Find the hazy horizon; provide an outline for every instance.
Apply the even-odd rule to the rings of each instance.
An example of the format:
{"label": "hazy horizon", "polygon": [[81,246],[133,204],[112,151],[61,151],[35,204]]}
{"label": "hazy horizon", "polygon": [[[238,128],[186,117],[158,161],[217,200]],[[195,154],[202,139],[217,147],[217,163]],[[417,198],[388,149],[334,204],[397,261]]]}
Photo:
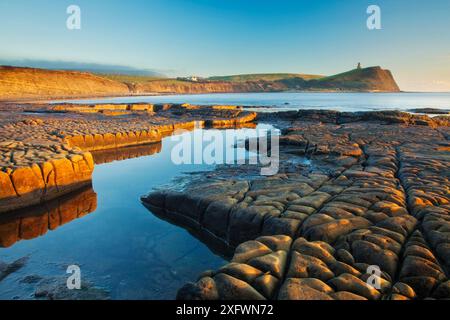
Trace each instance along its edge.
{"label": "hazy horizon", "polygon": [[[59,1],[42,0],[38,3],[30,0],[18,0],[13,3],[0,3],[0,41],[5,44],[0,51],[0,64],[40,61],[45,69],[54,62],[62,65],[82,65],[116,67],[127,72],[144,72],[166,75],[170,77],[191,75],[212,76],[257,73],[295,73],[332,75],[353,69],[359,61],[364,67],[377,66],[391,70],[401,90],[411,92],[450,92],[450,34],[445,31],[450,29],[450,23],[447,16],[450,11],[450,1],[438,0],[429,3],[418,0],[379,1],[353,0],[346,1],[332,0],[325,2],[300,0],[296,1],[238,1],[174,0],[134,1],[130,4],[114,0],[105,3],[97,0]],[[366,8],[373,3],[381,7],[382,30],[368,30],[366,26]],[[66,8],[74,3],[81,8],[82,30],[67,30],[66,25]]]}

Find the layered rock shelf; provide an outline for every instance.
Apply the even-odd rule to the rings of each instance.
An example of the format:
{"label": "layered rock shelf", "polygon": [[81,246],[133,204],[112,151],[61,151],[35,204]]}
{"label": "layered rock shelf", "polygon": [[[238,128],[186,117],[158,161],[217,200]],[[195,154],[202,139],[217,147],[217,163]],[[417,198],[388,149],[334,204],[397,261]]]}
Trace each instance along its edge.
{"label": "layered rock shelf", "polygon": [[199,107],[187,105],[170,105],[152,106],[144,104],[110,105],[90,105],[89,109],[102,111],[127,109],[134,112],[120,116],[112,117],[101,112],[79,113],[79,108],[87,108],[86,106],[64,105],[64,114],[60,106],[41,104],[29,104],[25,105],[9,105],[2,108],[0,120],[0,213],[14,210],[45,202],[75,190],[91,183],[91,177],[95,166],[91,151],[106,150],[161,142],[162,138],[180,129],[191,130],[197,126],[233,125],[253,121],[257,114],[243,111],[235,107]]}
{"label": "layered rock shelf", "polygon": [[47,201],[80,188],[83,186],[90,184],[94,165],[93,159],[91,153],[82,153],[68,157],[63,157],[30,166],[20,167],[13,170],[0,171],[0,213],[10,211],[37,204]]}
{"label": "layered rock shelf", "polygon": [[65,142],[70,146],[79,148],[86,151],[93,151],[118,148],[129,146],[140,145],[160,142],[165,134],[169,134],[179,129],[191,130],[195,128],[196,122],[183,122],[175,124],[158,126],[158,127],[154,129],[137,131],[99,134],[78,135],[65,138]]}
{"label": "layered rock shelf", "polygon": [[[231,262],[219,270],[207,271],[194,283],[190,283],[179,290],[178,298],[207,300],[228,299],[349,300],[377,300],[450,299],[450,167],[450,129],[446,118],[431,118],[395,112],[341,113],[322,111],[301,111],[281,114],[260,114],[259,119],[273,124],[284,130],[280,140],[280,172],[272,177],[255,177],[249,174],[251,168],[224,166],[196,179],[181,191],[157,191],[143,198],[143,203],[151,210],[183,226],[196,229],[235,250]],[[374,265],[382,272],[372,278],[371,269]],[[311,162],[307,165],[302,159],[307,159]]]}

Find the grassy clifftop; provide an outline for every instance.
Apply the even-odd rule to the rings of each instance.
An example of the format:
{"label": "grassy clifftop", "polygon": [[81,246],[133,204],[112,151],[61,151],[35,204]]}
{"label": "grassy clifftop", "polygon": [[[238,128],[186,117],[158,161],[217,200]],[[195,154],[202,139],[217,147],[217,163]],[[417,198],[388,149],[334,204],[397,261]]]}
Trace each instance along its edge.
{"label": "grassy clifftop", "polygon": [[267,92],[290,91],[324,91],[337,92],[341,91],[360,92],[396,92],[400,91],[398,86],[389,70],[385,70],[379,67],[371,67],[362,69],[356,69],[343,73],[327,77],[315,75],[293,74],[277,73],[279,74],[252,74],[211,77],[197,82],[176,80],[172,79],[159,79],[133,83],[136,92],[193,93],[234,92]]}
{"label": "grassy clifftop", "polygon": [[318,79],[313,79],[307,83],[311,89],[318,88],[326,89],[327,88],[333,89],[334,88],[338,88],[342,90],[369,91],[383,91],[394,92],[401,91],[392,74],[389,70],[385,70],[378,66],[376,67],[372,67],[361,69],[356,69],[343,73]]}
{"label": "grassy clifftop", "polygon": [[227,81],[236,82],[259,81],[277,81],[281,80],[288,79],[298,78],[306,80],[322,78],[325,76],[315,75],[304,74],[288,73],[268,73],[266,74],[248,74],[225,76],[219,76],[209,77],[208,80],[215,81]]}

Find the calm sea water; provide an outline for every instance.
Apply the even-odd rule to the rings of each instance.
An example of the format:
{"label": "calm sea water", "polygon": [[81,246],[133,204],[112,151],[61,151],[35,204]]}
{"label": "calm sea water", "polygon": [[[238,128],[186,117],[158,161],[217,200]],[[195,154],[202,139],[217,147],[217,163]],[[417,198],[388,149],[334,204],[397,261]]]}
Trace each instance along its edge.
{"label": "calm sea water", "polygon": [[396,110],[407,110],[417,108],[427,108],[450,109],[450,93],[241,93],[235,93],[231,94],[216,94],[188,95],[128,97],[88,100],[75,100],[76,103],[101,103],[99,102],[116,103],[147,102],[154,103],[188,103],[200,105],[218,104],[252,106],[260,106],[269,107],[268,111],[281,110],[316,109],[328,109],[342,111]]}
{"label": "calm sea water", "polygon": [[[103,152],[96,155],[96,160],[101,163],[110,161],[115,158],[124,158],[132,156],[136,158],[96,165],[93,177],[93,190],[87,191],[87,195],[77,195],[53,209],[54,214],[48,215],[29,212],[22,216],[0,220],[0,262],[10,263],[26,256],[28,260],[23,268],[0,280],[0,299],[31,299],[38,284],[26,282],[27,276],[48,277],[66,277],[66,269],[68,265],[80,265],[83,279],[108,290],[112,299],[174,299],[179,288],[188,281],[195,281],[200,273],[209,269],[216,269],[226,262],[221,255],[214,253],[204,244],[182,228],[173,225],[154,216],[140,202],[140,197],[155,188],[171,183],[172,179],[185,173],[213,169],[213,165],[175,165],[171,160],[172,149],[176,142],[169,137],[163,140],[162,145],[152,145],[119,149],[114,153]],[[225,146],[225,153],[235,149],[232,142]],[[82,212],[81,208],[92,208],[92,212]],[[240,134],[249,134],[242,129],[234,131]],[[226,130],[221,130],[221,134],[227,134]],[[245,129],[255,133],[255,129]],[[98,198],[92,197],[94,191]],[[62,224],[56,228],[50,226]]]}

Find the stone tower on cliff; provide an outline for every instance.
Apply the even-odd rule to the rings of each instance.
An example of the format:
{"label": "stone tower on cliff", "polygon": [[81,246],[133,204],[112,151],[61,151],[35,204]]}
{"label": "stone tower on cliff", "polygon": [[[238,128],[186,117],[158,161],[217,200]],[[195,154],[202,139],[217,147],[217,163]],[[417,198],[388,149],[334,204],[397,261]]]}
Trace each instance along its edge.
{"label": "stone tower on cliff", "polygon": [[359,70],[362,69],[361,63],[359,62],[357,66],[358,71]]}

